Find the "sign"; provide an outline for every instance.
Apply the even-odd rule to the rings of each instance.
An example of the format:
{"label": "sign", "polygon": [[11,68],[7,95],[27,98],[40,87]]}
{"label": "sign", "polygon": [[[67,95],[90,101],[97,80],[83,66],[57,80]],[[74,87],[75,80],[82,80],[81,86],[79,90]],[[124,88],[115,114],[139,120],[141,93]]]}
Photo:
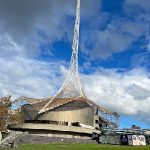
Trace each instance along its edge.
{"label": "sign", "polygon": [[146,145],[146,140],[144,135],[128,135],[129,145],[134,145],[135,146],[142,145]]}

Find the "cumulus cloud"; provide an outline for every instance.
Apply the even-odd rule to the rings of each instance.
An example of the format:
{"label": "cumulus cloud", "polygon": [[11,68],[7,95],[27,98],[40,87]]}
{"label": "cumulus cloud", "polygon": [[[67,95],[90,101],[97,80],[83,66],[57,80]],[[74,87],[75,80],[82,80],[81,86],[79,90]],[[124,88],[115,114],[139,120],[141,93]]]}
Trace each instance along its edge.
{"label": "cumulus cloud", "polygon": [[[32,56],[31,54],[38,55],[40,55],[40,50],[39,48],[40,44],[47,43],[51,44],[56,41],[63,39],[70,42],[72,41],[74,22],[74,20],[68,18],[75,16],[76,2],[77,1],[71,0],[16,0],[11,1],[7,0],[1,0],[0,3],[0,34],[3,36],[7,35],[10,38],[18,44],[20,44],[25,47],[24,48],[25,53]],[[88,0],[85,1],[83,0],[81,4],[82,10],[82,16],[86,17],[88,16],[89,18],[97,13],[99,7],[98,7],[100,3],[99,0],[95,0],[94,4],[92,1]],[[8,39],[5,38],[6,43]],[[89,13],[87,14],[87,12],[91,12]]]}
{"label": "cumulus cloud", "polygon": [[[12,1],[6,0],[0,0],[0,33],[5,43],[11,39],[15,42],[23,47],[22,53],[32,57],[35,56],[39,56],[41,53],[40,45],[48,42],[50,46],[55,42],[61,40],[72,42],[73,31],[74,21],[69,18],[75,16],[76,1],[72,0],[32,0],[20,0],[22,1],[16,0]],[[107,12],[101,12],[101,15],[99,15],[101,4],[99,0],[94,0],[94,2],[90,0],[81,0],[81,14],[82,18],[81,23],[86,23],[85,28],[81,28],[82,35],[81,38],[81,51],[92,59],[99,58],[107,58],[111,56],[115,53],[119,53],[128,49],[131,45],[134,42],[148,31],[147,27],[147,23],[142,24],[144,23],[140,16],[143,14],[142,10],[144,10],[144,15],[142,16],[147,16],[149,14],[148,3],[147,1],[140,6],[141,0],[136,1],[136,0],[133,1],[125,0],[124,4],[124,8],[125,14],[130,18],[135,18],[130,20],[125,17],[116,16]],[[136,10],[140,15],[133,15],[132,11]],[[46,49],[47,54],[51,54],[51,49]]]}
{"label": "cumulus cloud", "polygon": [[56,91],[62,82],[62,78],[63,76],[61,70],[61,66],[65,64],[64,63],[58,62],[50,62],[48,63],[36,60],[29,59],[25,58],[20,58],[18,57],[14,59],[9,59],[7,62],[0,58],[1,71],[0,72],[0,96],[5,96],[9,94],[13,96],[13,98],[16,98],[21,96],[25,96],[37,98],[48,97],[52,96]]}
{"label": "cumulus cloud", "polygon": [[[58,61],[60,62],[54,61],[47,62],[28,57],[27,56],[22,54],[22,46],[21,46],[16,43],[9,37],[5,37],[10,39],[6,42],[8,43],[2,42],[1,47],[1,55],[4,57],[0,57],[0,97],[5,96],[9,94],[13,96],[13,98],[16,98],[23,95],[31,97],[48,97],[54,94],[62,82],[63,74],[63,67],[61,66],[66,66],[66,62]],[[21,53],[21,55],[18,54]],[[1,44],[1,39],[0,42]]]}
{"label": "cumulus cloud", "polygon": [[143,53],[138,53],[133,56],[131,62],[133,68],[136,67],[144,67],[142,66],[149,68],[150,66],[149,62],[150,58],[150,53],[148,52],[141,52]]}
{"label": "cumulus cloud", "polygon": [[[137,15],[141,14],[149,12],[148,13],[150,12],[150,2],[146,0],[135,0],[129,1],[131,0],[125,0],[124,3],[125,3],[125,7],[126,11],[130,13],[131,12],[139,13]],[[135,13],[134,15],[136,15]]]}
{"label": "cumulus cloud", "polygon": [[[150,125],[149,117],[150,109],[149,110],[150,104],[150,79],[147,71],[146,71],[142,69],[134,69],[130,71],[123,73],[119,73],[115,70],[109,70],[103,69],[99,71],[98,71],[93,74],[89,75],[83,75],[82,78],[86,93],[90,98],[96,101],[101,105],[111,109],[114,111],[118,112],[121,114],[128,115],[132,115],[145,122],[146,122]],[[144,116],[148,116],[146,118],[142,117]]]}
{"label": "cumulus cloud", "polygon": [[21,56],[19,55],[24,56],[25,56],[27,51],[23,48],[25,47],[14,42],[10,36],[11,35],[5,34],[4,35],[0,35],[0,57],[6,58],[15,57],[16,55]]}
{"label": "cumulus cloud", "polygon": [[[0,18],[1,22],[0,25],[1,29],[0,32],[2,36],[8,35],[12,40],[18,44],[21,44],[24,48],[24,52],[22,49],[22,53],[28,53],[28,55],[32,55],[30,53],[40,54],[39,53],[39,51],[38,46],[42,43],[47,42],[51,43],[55,40],[58,39],[58,40],[62,38],[64,34],[65,30],[65,27],[61,26],[61,23],[66,21],[65,18],[67,15],[71,14],[71,12],[73,5],[70,6],[72,3],[66,0],[60,1],[47,0],[43,1],[39,0],[26,0],[28,1],[22,0],[21,1],[17,0],[12,1],[6,0],[1,0],[0,3]],[[57,6],[58,8],[59,6],[59,14],[58,11]],[[7,42],[8,38],[4,40]],[[64,10],[63,8],[64,5]]]}
{"label": "cumulus cloud", "polygon": [[128,50],[135,42],[140,41],[142,40],[146,42],[142,45],[145,49],[149,50],[147,39],[149,36],[150,30],[149,26],[150,22],[149,17],[150,19],[150,2],[146,0],[142,1],[143,0],[125,0],[122,4],[122,13],[113,14],[108,11],[101,11],[100,16],[98,15],[94,18],[90,20],[92,21],[88,24],[88,28],[83,29],[82,33],[81,44],[81,48],[82,52],[86,54],[87,56],[93,60],[97,58],[106,59],[112,56],[116,53],[120,53]]}
{"label": "cumulus cloud", "polygon": [[[122,18],[124,19],[119,18],[115,18],[111,23],[107,25],[106,29],[102,30],[98,30],[96,27],[94,30],[94,28],[88,31],[88,35],[91,35],[89,36],[84,36],[82,37],[81,50],[83,50],[88,56],[90,53],[91,59],[99,58],[103,58],[104,59],[109,57],[113,55],[112,54],[120,52],[127,50],[132,43],[134,42],[146,32],[145,26],[143,24],[139,24],[139,22],[133,22],[130,20],[125,20],[128,18]],[[87,35],[87,33],[83,33],[83,35]]]}
{"label": "cumulus cloud", "polygon": [[131,0],[125,0],[124,3],[124,11],[126,12],[127,16],[129,16],[134,19],[138,21],[141,25],[142,23],[144,27],[145,26],[146,31],[145,35],[146,37],[145,39],[147,40],[146,45],[147,50],[149,51],[149,44],[150,28],[150,1],[144,0],[135,0],[129,1]]}

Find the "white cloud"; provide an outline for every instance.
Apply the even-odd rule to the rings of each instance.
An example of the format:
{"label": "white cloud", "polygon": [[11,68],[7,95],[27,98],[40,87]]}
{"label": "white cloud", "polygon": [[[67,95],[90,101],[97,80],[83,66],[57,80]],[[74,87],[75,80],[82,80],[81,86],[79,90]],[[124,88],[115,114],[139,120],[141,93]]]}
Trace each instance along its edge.
{"label": "white cloud", "polygon": [[[145,25],[142,24],[136,21],[127,20],[127,18],[114,18],[114,20],[110,23],[107,26],[104,30],[100,30],[97,28],[95,28],[91,27],[91,30],[87,31],[84,31],[86,32],[82,34],[84,35],[81,40],[82,41],[81,45],[81,49],[86,55],[90,55],[91,57],[91,59],[99,58],[103,58],[104,59],[112,56],[112,54],[122,52],[127,50],[132,44],[134,42],[139,39],[142,35],[146,33],[147,29],[146,31]],[[86,35],[91,35],[89,36]]]}
{"label": "white cloud", "polygon": [[110,12],[101,12],[99,17],[99,15],[96,15],[98,16],[92,18],[90,23],[88,23],[88,28],[82,31],[81,42],[81,48],[82,52],[86,54],[88,59],[91,58],[89,59],[95,60],[95,58],[98,58],[105,59],[109,57],[113,56],[114,53],[120,53],[127,50],[136,42],[142,40],[140,41],[145,41],[139,49],[142,47],[148,50],[149,44],[148,46],[147,37],[149,37],[150,30],[149,26],[150,22],[149,17],[150,19],[150,1],[144,0],[126,0],[123,2],[122,11],[121,9],[122,13],[114,14],[110,14]]}
{"label": "white cloud", "polygon": [[142,21],[142,22],[145,26],[148,25],[149,27],[150,17],[150,1],[144,0],[125,0],[124,3],[124,10],[126,14],[133,18],[138,20],[138,19]]}
{"label": "white cloud", "polygon": [[[142,25],[145,27],[145,31],[144,33],[146,37],[145,39],[147,39],[145,40],[149,39],[150,27],[150,1],[144,0],[125,0],[124,3],[124,10],[127,15],[136,20]],[[146,42],[146,47],[148,51],[149,49],[149,42]]]}
{"label": "white cloud", "polygon": [[0,56],[4,58],[5,57],[10,58],[8,57],[13,57],[17,55],[25,55],[26,50],[24,49],[25,48],[15,43],[12,39],[8,34],[3,34],[5,35],[1,35],[0,38]]}
{"label": "white cloud", "polygon": [[[51,46],[53,42],[58,41],[62,39],[66,41],[72,42],[73,31],[74,21],[68,18],[74,16],[75,16],[76,1],[72,0],[44,0],[46,1],[38,0],[23,0],[20,2],[19,0],[15,0],[11,2],[8,0],[0,0],[0,11],[1,9],[0,18],[1,21],[0,26],[0,33],[3,38],[4,43],[7,43],[7,40],[11,39],[16,43],[22,46],[22,54],[25,54],[31,57],[38,56],[44,52],[39,49],[39,45],[47,43]],[[81,45],[81,51],[85,53],[89,59],[89,55],[91,59],[100,58],[107,58],[111,56],[115,53],[119,53],[128,49],[131,44],[148,31],[146,26],[148,25],[139,20],[139,16],[143,13],[140,11],[138,11],[140,15],[135,17],[133,22],[121,17],[117,17],[105,12],[100,13],[101,1],[97,0],[92,1],[90,0],[81,0],[81,6],[82,22],[86,24],[85,29],[82,28]],[[140,4],[141,0],[131,2],[128,0],[126,0],[124,6],[125,11],[127,14],[129,13],[129,17],[133,16],[125,9],[129,7],[131,11],[134,5],[137,9],[139,7],[136,5]],[[51,54],[51,49],[46,49],[44,53]],[[142,8],[147,10],[146,15],[148,10],[146,5],[142,3]],[[105,26],[104,30],[100,29]],[[7,35],[9,38],[3,37]]]}
{"label": "white cloud", "polygon": [[131,11],[129,9],[133,9],[132,8],[136,11],[142,9],[142,10],[145,14],[145,12],[150,12],[150,1],[144,0],[131,0],[133,1],[129,0],[125,0],[125,3],[128,7],[128,10]]}
{"label": "white cloud", "polygon": [[27,55],[19,55],[22,49],[23,48],[10,39],[6,42],[8,43],[3,43],[3,45],[0,50],[2,51],[1,55],[4,57],[0,57],[0,97],[3,96],[7,96],[5,95],[10,94],[15,98],[23,95],[31,97],[48,97],[55,93],[58,88],[58,86],[62,83],[63,71],[62,66],[66,65],[66,63],[61,61],[57,62],[54,61],[48,62],[43,61],[28,57],[25,56]]}
{"label": "white cloud", "polygon": [[132,58],[131,63],[133,68],[136,67],[144,67],[142,66],[149,68],[150,66],[149,59],[150,61],[150,54],[147,50],[146,52],[140,53],[135,54]]}
{"label": "white cloud", "polygon": [[86,93],[90,98],[96,101],[101,105],[111,109],[114,111],[118,112],[121,114],[128,115],[132,115],[136,117],[141,120],[143,120],[149,124],[150,125],[149,117],[147,118],[143,118],[143,116],[149,116],[150,111],[149,106],[150,108],[150,79],[148,74],[145,70],[141,69],[134,69],[131,71],[129,71],[121,74],[114,70],[104,70],[98,71],[93,74],[89,75],[83,75],[82,78]]}
{"label": "white cloud", "polygon": [[[42,53],[39,48],[40,44],[48,43],[50,46],[54,42],[63,39],[63,40],[71,42],[72,40],[73,33],[74,21],[70,18],[75,16],[76,2],[77,1],[71,0],[16,0],[12,1],[8,0],[1,0],[0,3],[0,36],[8,36],[3,39],[6,44],[8,39],[12,39],[16,43],[23,46],[22,53],[28,54],[28,56],[39,55]],[[94,3],[90,0],[82,0],[81,4],[82,16],[89,18],[95,15],[99,11],[100,1],[98,0],[94,0]],[[51,49],[44,50],[50,53]],[[0,54],[1,56],[1,51]]]}
{"label": "white cloud", "polygon": [[[62,76],[58,77],[59,73],[60,75],[62,74],[60,69],[61,63],[62,62],[52,62],[46,63],[41,61],[29,59],[21,57],[17,57],[14,59],[12,59],[5,61],[1,58],[0,59],[0,64],[1,68],[0,75],[0,96],[6,96],[6,94],[11,94],[14,98],[24,95],[22,96],[37,97],[48,97],[54,94],[54,93],[58,87],[62,82]],[[64,65],[63,62],[62,65]]]}

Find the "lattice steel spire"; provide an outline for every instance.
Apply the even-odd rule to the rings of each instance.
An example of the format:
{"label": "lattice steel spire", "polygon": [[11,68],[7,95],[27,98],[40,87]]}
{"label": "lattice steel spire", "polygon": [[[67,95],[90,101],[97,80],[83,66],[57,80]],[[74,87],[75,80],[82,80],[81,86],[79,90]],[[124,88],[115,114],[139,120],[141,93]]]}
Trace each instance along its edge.
{"label": "lattice steel spire", "polygon": [[72,47],[72,54],[71,59],[70,66],[67,78],[66,79],[62,86],[55,96],[43,107],[39,113],[46,111],[46,107],[54,100],[52,99],[59,98],[75,98],[81,96],[85,97],[85,95],[82,89],[80,80],[79,76],[78,67],[78,56],[79,38],[80,20],[80,0],[77,0],[76,18],[75,23],[74,31],[74,35]]}

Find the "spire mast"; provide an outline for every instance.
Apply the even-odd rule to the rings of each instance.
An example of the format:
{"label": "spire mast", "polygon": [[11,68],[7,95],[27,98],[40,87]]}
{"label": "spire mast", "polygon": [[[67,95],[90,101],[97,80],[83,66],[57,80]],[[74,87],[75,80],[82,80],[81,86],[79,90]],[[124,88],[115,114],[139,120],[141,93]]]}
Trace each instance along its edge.
{"label": "spire mast", "polygon": [[85,95],[82,89],[80,80],[79,76],[78,67],[78,56],[79,42],[79,38],[80,20],[80,0],[77,0],[76,16],[74,30],[74,34],[72,48],[72,54],[70,64],[68,75],[65,81],[62,86],[53,98],[38,112],[40,113],[45,112],[48,108],[48,107],[52,101],[56,98],[74,98],[82,96],[85,97]]}
{"label": "spire mast", "polygon": [[77,0],[77,3],[76,16],[74,31],[74,34],[72,48],[72,54],[70,67],[70,71],[76,73],[78,73],[78,56],[79,42],[80,25],[80,0]]}

